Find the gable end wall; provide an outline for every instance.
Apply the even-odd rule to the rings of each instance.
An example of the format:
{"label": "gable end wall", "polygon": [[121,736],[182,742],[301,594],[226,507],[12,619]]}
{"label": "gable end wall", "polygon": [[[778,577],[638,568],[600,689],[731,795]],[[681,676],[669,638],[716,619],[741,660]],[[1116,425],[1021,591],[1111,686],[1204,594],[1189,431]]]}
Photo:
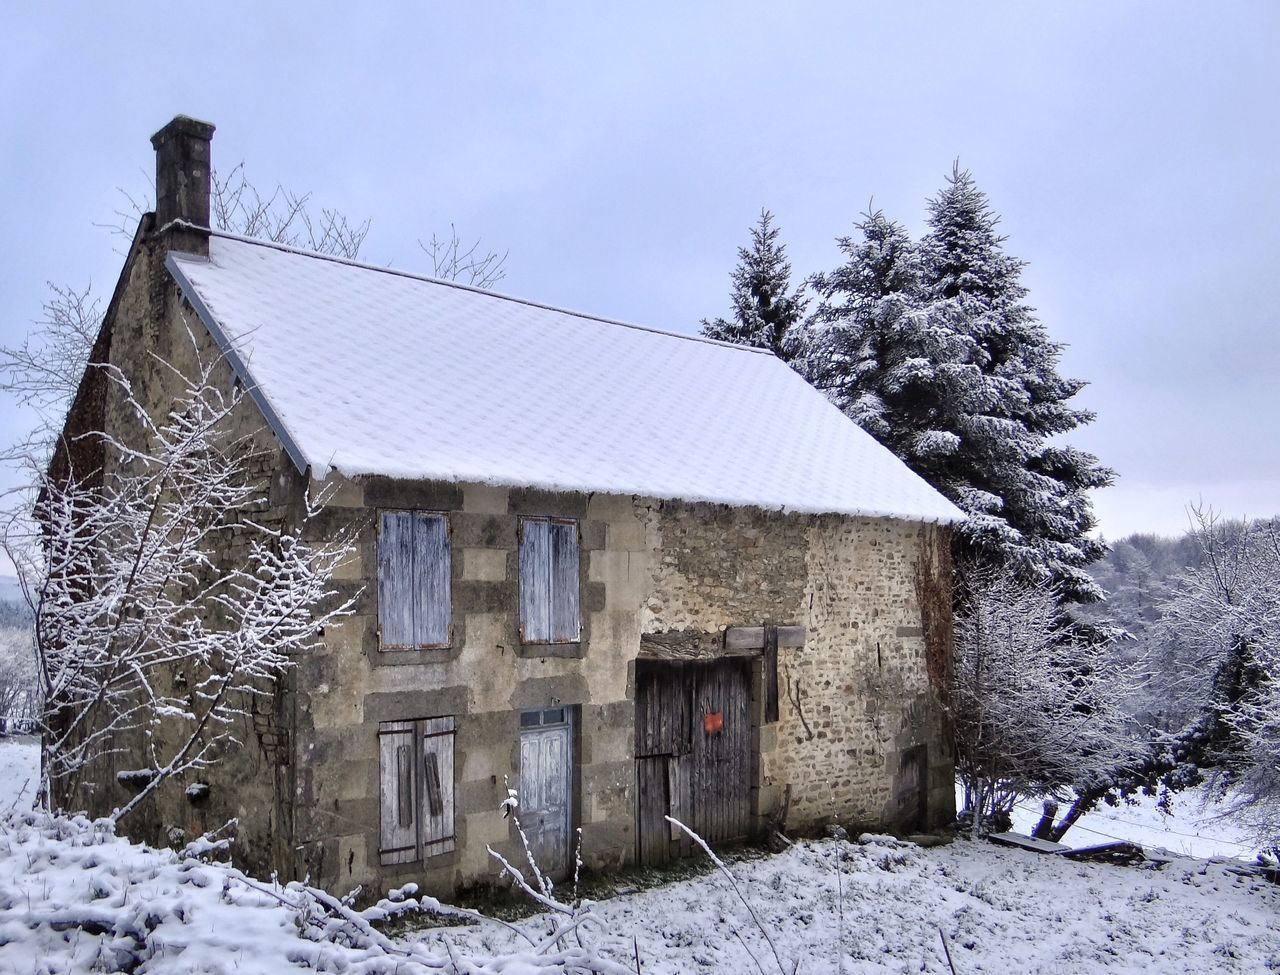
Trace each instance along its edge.
{"label": "gable end wall", "polygon": [[[292,732],[292,673],[252,704],[251,713],[238,721],[233,733],[240,744],[227,747],[214,765],[166,784],[129,816],[122,829],[133,837],[156,844],[183,842],[237,819],[236,860],[262,876],[291,862],[294,759]],[[150,219],[145,217],[109,308],[94,357],[120,370],[151,417],[162,417],[180,391],[173,375],[162,361],[191,376],[196,360],[216,364],[214,379],[227,392],[236,381],[210,335],[163,266],[164,243],[146,234]],[[252,444],[246,470],[268,501],[253,517],[267,527],[291,528],[299,523],[305,485],[253,402],[246,395],[230,418],[230,435],[249,437]],[[146,767],[141,738],[137,733],[116,742],[125,751],[101,762],[80,794],[60,796],[66,806],[103,816],[127,802],[134,794],[116,780],[116,772]],[[117,384],[98,371],[87,374],[81,388],[82,409],[69,420],[103,430],[127,443],[138,443],[141,431]],[[248,535],[229,525],[221,552],[222,564],[242,564],[248,549]],[[108,477],[120,468],[110,451],[95,451]],[[210,786],[206,799],[189,800],[185,789],[198,781]],[[175,730],[162,725],[155,733],[162,746]],[[182,674],[190,687],[196,676],[178,669],[170,678]]]}

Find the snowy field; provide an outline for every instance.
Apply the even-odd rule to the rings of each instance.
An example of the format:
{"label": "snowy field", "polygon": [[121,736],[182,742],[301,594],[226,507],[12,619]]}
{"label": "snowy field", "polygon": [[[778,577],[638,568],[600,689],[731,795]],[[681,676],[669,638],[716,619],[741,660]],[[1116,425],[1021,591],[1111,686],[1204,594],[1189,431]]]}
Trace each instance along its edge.
{"label": "snowy field", "polygon": [[[1176,857],[1160,868],[1082,864],[967,840],[929,851],[883,837],[864,842],[801,842],[783,854],[738,860],[730,865],[742,899],[719,872],[600,902],[582,937],[613,975],[634,971],[637,952],[642,974],[769,972],[834,973],[948,972],[941,939],[945,934],[957,972],[1280,972],[1280,931],[1273,930],[1280,888],[1234,872],[1240,862]],[[368,916],[334,914],[315,891],[254,880],[228,867],[127,844],[90,822],[12,814],[0,835],[0,974],[69,975],[130,967],[140,975],[198,972],[271,973],[312,970],[374,975],[467,971],[485,975],[552,975],[582,955],[571,935],[564,950],[535,956],[528,941],[543,942],[551,928],[547,916],[534,916],[511,927],[495,921],[431,929],[393,943],[367,927]],[[0,740],[0,804],[32,773],[32,745]],[[1131,808],[1116,813],[1137,823],[1143,817]]]}
{"label": "snowy field", "polygon": [[[1105,805],[1083,816],[1068,832],[1063,840],[1069,846],[1082,847],[1122,840],[1138,843],[1149,850],[1161,850],[1193,857],[1229,857],[1254,862],[1260,849],[1246,831],[1223,818],[1224,805],[1206,802],[1204,788],[1197,788],[1172,796],[1172,815],[1168,815],[1158,808],[1154,798],[1141,797],[1138,802],[1113,808]],[[1014,831],[1030,834],[1039,820],[1042,811],[1038,804],[1029,801],[1016,804],[1013,816]]]}

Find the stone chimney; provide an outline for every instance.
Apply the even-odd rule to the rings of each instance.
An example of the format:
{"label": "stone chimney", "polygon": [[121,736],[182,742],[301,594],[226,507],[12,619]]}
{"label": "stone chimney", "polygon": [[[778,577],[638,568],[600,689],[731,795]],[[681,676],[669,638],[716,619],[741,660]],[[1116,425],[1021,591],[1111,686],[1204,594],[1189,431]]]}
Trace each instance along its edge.
{"label": "stone chimney", "polygon": [[[155,228],[165,235],[167,249],[208,256],[208,229],[210,225],[211,161],[210,145],[215,126],[180,114],[150,138],[156,152],[155,207]],[[189,227],[171,226],[177,220],[204,230],[194,230]]]}

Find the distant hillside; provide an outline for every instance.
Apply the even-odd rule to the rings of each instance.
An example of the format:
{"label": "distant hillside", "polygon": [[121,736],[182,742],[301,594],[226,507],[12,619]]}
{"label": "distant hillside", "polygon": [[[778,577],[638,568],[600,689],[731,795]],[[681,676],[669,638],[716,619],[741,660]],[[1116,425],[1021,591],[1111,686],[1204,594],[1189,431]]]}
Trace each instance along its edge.
{"label": "distant hillside", "polygon": [[1135,534],[1112,543],[1105,556],[1087,570],[1108,595],[1106,602],[1076,608],[1079,615],[1094,622],[1110,622],[1121,625],[1134,637],[1141,640],[1161,617],[1161,603],[1169,597],[1176,576],[1198,565],[1202,554],[1195,535],[1186,534],[1175,539],[1146,534]]}

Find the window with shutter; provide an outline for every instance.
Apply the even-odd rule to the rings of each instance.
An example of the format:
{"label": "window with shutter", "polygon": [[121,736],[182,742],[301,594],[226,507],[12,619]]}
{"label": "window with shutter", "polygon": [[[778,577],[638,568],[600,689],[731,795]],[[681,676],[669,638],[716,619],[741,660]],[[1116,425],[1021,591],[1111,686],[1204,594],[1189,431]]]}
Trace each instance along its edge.
{"label": "window with shutter", "polygon": [[454,849],[454,749],[455,719],[450,716],[406,721],[386,722],[379,724],[380,764],[380,857],[383,864],[408,863]]}
{"label": "window with shutter", "polygon": [[413,511],[382,511],[380,517],[378,543],[378,595],[380,647],[384,650],[442,648],[451,644],[451,546],[447,517],[443,514]]}
{"label": "window with shutter", "polygon": [[389,864],[410,862],[418,858],[417,822],[414,813],[416,805],[416,786],[413,772],[416,732],[415,721],[386,722],[379,725],[381,813],[380,850],[382,863]]}
{"label": "window with shutter", "polygon": [[573,643],[581,640],[581,631],[578,524],[575,520],[546,518],[525,518],[521,523],[519,556],[520,572],[520,629],[522,641],[526,643]]}

